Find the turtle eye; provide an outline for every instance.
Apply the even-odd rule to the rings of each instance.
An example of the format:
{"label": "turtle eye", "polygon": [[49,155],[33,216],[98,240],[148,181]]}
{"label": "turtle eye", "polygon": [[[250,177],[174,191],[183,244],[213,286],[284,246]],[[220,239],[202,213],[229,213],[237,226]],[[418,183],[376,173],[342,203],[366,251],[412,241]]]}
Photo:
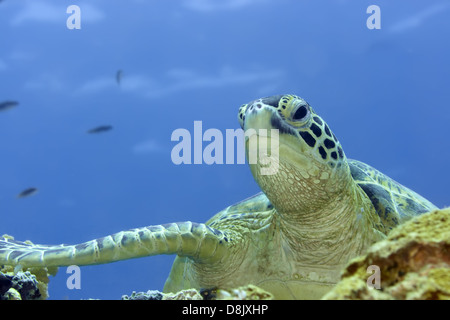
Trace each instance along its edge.
{"label": "turtle eye", "polygon": [[292,119],[296,121],[300,121],[304,119],[308,114],[309,113],[307,108],[305,105],[301,105],[303,106],[298,107],[294,114],[293,113]]}

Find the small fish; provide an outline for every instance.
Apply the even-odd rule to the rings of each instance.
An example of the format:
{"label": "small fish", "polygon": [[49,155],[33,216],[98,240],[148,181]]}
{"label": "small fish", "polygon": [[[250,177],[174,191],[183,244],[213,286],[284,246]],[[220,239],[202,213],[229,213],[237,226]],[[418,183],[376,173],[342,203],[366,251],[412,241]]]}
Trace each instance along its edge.
{"label": "small fish", "polygon": [[104,132],[112,130],[113,127],[110,125],[103,125],[91,129],[86,132],[90,134],[91,134]]}
{"label": "small fish", "polygon": [[0,102],[0,111],[4,111],[15,107],[19,104],[17,101],[2,101],[4,102]]}
{"label": "small fish", "polygon": [[30,196],[36,193],[37,193],[38,189],[36,188],[33,187],[26,189],[22,191],[22,192],[17,195],[17,198],[22,198]]}
{"label": "small fish", "polygon": [[119,86],[120,84],[122,79],[123,73],[123,71],[122,70],[118,70],[116,74],[116,81],[118,84]]}

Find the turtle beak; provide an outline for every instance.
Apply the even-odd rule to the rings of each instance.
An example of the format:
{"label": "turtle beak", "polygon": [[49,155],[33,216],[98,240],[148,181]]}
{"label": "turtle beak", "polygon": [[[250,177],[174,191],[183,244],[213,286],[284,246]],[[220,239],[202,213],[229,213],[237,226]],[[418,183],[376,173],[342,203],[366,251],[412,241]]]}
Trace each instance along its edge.
{"label": "turtle beak", "polygon": [[259,175],[272,175],[278,173],[279,153],[279,138],[278,129],[273,127],[271,118],[278,115],[274,108],[258,102],[254,104],[249,104],[246,111],[244,124],[245,138],[246,156],[252,171],[257,170]]}
{"label": "turtle beak", "polygon": [[260,103],[254,103],[248,105],[245,112],[245,118],[244,125],[243,129],[246,131],[250,129],[253,129],[257,131],[261,129],[268,129],[266,130],[274,129],[271,119],[278,116],[274,111],[272,107],[264,105]]}

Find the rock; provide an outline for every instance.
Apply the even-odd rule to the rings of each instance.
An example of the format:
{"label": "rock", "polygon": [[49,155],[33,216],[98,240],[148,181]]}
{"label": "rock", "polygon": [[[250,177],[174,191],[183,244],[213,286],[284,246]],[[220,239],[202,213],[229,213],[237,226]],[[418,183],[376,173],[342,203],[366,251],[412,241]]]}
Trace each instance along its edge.
{"label": "rock", "polygon": [[252,285],[249,285],[241,287],[229,291],[223,290],[217,290],[216,300],[273,300],[274,296],[270,293],[256,286]]}
{"label": "rock", "polygon": [[124,300],[162,300],[163,296],[164,295],[160,292],[156,290],[148,290],[146,293],[133,291],[131,295],[132,296],[123,295],[121,299]]}
{"label": "rock", "polygon": [[[9,300],[9,295],[5,295],[11,288],[16,290],[19,294],[20,298],[19,300],[43,300],[48,299],[49,296],[48,291],[49,275],[55,275],[57,268],[43,268],[39,267],[25,268],[19,271],[14,271],[13,267],[9,266],[0,267],[0,300]],[[13,300],[17,300],[15,297]]]}
{"label": "rock", "polygon": [[35,275],[33,275],[28,271],[24,272],[20,271],[13,275],[10,275],[0,272],[0,293],[2,293],[0,300],[33,300],[40,299],[42,295],[41,294],[38,286],[38,282]]}
{"label": "rock", "polygon": [[193,289],[186,289],[188,290],[183,290],[176,293],[163,293],[157,290],[150,290],[146,292],[133,292],[130,297],[126,295],[122,296],[122,300],[202,300],[203,298],[197,290]]}
{"label": "rock", "polygon": [[11,288],[3,295],[1,300],[22,300],[22,298],[20,294],[16,289],[12,288]]}
{"label": "rock", "polygon": [[201,294],[195,289],[188,289],[175,293],[164,293],[163,296],[162,300],[203,300],[203,298]]}
{"label": "rock", "polygon": [[138,293],[134,292],[129,296],[123,295],[121,300],[271,300],[274,298],[272,294],[260,288],[253,285],[249,285],[230,290],[216,289],[211,289],[209,290],[203,289],[199,291],[195,289],[189,289],[180,291],[176,293],[165,293],[155,290],[150,290],[145,293],[141,292]]}
{"label": "rock", "polygon": [[[391,231],[386,239],[373,245],[365,256],[352,259],[342,274],[342,280],[327,294],[322,298],[327,300],[342,299],[384,299],[407,300],[440,299],[450,299],[450,208],[440,210],[436,210],[414,218]],[[379,284],[379,289],[375,288]]]}

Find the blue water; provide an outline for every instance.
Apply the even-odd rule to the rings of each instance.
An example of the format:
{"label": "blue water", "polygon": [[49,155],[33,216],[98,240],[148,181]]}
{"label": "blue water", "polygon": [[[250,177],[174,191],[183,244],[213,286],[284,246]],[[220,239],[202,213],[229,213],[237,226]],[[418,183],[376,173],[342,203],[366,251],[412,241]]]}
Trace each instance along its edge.
{"label": "blue water", "polygon": [[[450,69],[450,3],[446,1],[369,1],[219,0],[127,1],[5,0],[0,3],[0,101],[17,100],[20,105],[0,113],[0,233],[43,244],[78,243],[129,228],[187,220],[203,222],[220,210],[259,191],[246,165],[173,165],[170,155],[175,143],[169,138],[175,129],[184,128],[192,132],[194,121],[202,120],[204,129],[215,128],[222,130],[238,128],[237,111],[241,104],[260,97],[283,93],[293,93],[305,98],[328,123],[341,142],[348,157],[363,161],[423,195],[439,207],[449,205]],[[159,256],[81,268],[81,290],[66,288],[66,267],[49,283],[51,299],[72,299],[87,298],[118,299],[124,294],[162,288],[174,256]],[[381,8],[381,29],[368,30],[366,8],[374,3]],[[68,29],[66,8],[75,3],[81,8],[81,29]],[[98,134],[86,134],[87,130],[100,125],[113,125],[113,130]],[[17,200],[16,195],[28,187],[38,187],[39,193]],[[118,69],[124,71],[119,85],[115,79]]]}

